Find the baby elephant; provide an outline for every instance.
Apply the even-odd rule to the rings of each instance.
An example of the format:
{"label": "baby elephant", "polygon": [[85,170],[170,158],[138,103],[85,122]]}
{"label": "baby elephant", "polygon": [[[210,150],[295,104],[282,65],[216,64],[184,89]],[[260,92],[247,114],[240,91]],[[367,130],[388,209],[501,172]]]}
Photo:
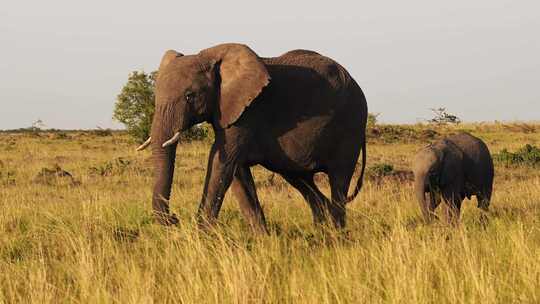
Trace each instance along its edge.
{"label": "baby elephant", "polygon": [[[435,217],[434,211],[439,204],[441,196],[446,204],[446,216],[449,223],[456,225],[459,220],[461,204],[465,197],[470,199],[472,195],[476,196],[478,203],[478,208],[487,211],[490,203],[494,173],[493,162],[489,150],[483,141],[465,132],[449,136],[424,148],[418,152],[414,160],[413,169],[415,181],[414,186],[416,197],[420,204],[424,218],[428,222],[432,221]],[[427,200],[425,193],[430,194]]]}

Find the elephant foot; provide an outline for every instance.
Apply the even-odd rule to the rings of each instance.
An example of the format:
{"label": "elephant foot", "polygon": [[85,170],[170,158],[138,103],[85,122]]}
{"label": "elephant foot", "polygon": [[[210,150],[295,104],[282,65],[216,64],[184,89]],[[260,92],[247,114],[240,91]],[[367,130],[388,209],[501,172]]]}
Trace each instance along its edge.
{"label": "elephant foot", "polygon": [[199,231],[200,232],[204,233],[208,233],[214,229],[216,224],[215,221],[209,221],[209,220],[202,217],[199,217],[197,221],[197,227]]}
{"label": "elephant foot", "polygon": [[253,232],[257,235],[269,235],[270,233],[266,225],[262,225],[264,226],[252,227]]}
{"label": "elephant foot", "polygon": [[179,224],[179,220],[176,215],[176,214],[173,213],[169,214],[160,213],[156,213],[154,217],[154,220],[158,223],[165,226],[176,226]]}

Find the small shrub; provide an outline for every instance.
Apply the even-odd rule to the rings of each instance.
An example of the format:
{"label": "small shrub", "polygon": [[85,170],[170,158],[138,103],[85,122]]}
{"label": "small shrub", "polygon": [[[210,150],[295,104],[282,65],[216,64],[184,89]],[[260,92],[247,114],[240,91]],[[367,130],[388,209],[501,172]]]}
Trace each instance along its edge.
{"label": "small shrub", "polygon": [[16,184],[15,175],[15,171],[10,170],[1,168],[3,169],[0,170],[0,185],[5,186],[9,186],[14,185]]}
{"label": "small shrub", "polygon": [[540,150],[538,147],[527,144],[515,152],[510,152],[506,149],[504,149],[499,153],[493,155],[494,160],[502,163],[507,166],[512,165],[530,166],[535,167],[540,166]]}
{"label": "small shrub", "polygon": [[40,172],[36,176],[34,179],[34,183],[49,185],[58,184],[66,182],[71,185],[80,185],[80,181],[76,181],[72,175],[72,174],[67,171],[63,170],[59,165],[55,165],[51,168],[45,168],[47,167],[42,168]]}
{"label": "small shrub", "polygon": [[381,114],[379,113],[368,113],[367,120],[367,128],[370,129],[374,127],[377,123],[377,117]]}
{"label": "small shrub", "polygon": [[367,171],[369,176],[379,176],[377,177],[390,175],[394,170],[394,169],[393,165],[385,163],[379,163],[369,167]]}
{"label": "small shrub", "polygon": [[12,263],[22,262],[24,260],[30,257],[33,251],[34,246],[34,242],[32,242],[30,238],[21,237],[13,240],[14,241],[9,242],[0,249],[0,258],[4,261],[8,261]]}
{"label": "small shrub", "polygon": [[62,132],[55,132],[50,135],[50,138],[57,140],[66,140],[70,138],[67,134],[68,133]]}
{"label": "small shrub", "polygon": [[124,173],[129,167],[132,163],[132,161],[121,157],[111,160],[93,167],[89,167],[89,174],[92,176],[110,176]]}
{"label": "small shrub", "polygon": [[367,169],[367,174],[368,178],[375,182],[375,184],[379,185],[386,181],[386,182],[390,181],[400,183],[400,184],[410,182],[414,180],[414,176],[412,171],[408,170],[396,170],[393,165],[385,163],[380,163],[372,166]]}

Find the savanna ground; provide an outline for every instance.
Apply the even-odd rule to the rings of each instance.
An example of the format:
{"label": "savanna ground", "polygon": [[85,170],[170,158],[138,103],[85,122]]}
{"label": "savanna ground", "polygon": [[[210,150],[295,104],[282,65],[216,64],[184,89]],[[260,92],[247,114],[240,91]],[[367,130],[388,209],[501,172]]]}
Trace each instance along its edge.
{"label": "savanna ground", "polygon": [[[181,219],[180,227],[165,228],[152,223],[150,206],[152,175],[150,152],[135,153],[136,144],[121,132],[0,133],[0,303],[139,303],[156,302],[207,303],[510,303],[540,303],[540,170],[530,166],[509,166],[497,161],[494,195],[488,220],[481,222],[475,199],[464,203],[461,225],[456,230],[441,223],[425,225],[413,196],[408,170],[413,153],[433,138],[456,129],[466,129],[485,140],[493,154],[506,148],[511,152],[527,144],[540,145],[538,127],[505,127],[500,124],[469,124],[458,127],[435,128],[437,134],[415,126],[380,126],[372,130],[368,148],[368,166],[372,169],[358,198],[348,206],[348,225],[345,232],[313,228],[309,208],[296,191],[262,168],[254,168],[258,191],[271,231],[269,236],[253,236],[244,222],[233,196],[227,195],[220,216],[220,225],[212,233],[202,234],[195,229],[194,217],[201,195],[209,144],[203,140],[179,145],[171,206]],[[328,194],[326,181],[323,175],[318,182]]]}

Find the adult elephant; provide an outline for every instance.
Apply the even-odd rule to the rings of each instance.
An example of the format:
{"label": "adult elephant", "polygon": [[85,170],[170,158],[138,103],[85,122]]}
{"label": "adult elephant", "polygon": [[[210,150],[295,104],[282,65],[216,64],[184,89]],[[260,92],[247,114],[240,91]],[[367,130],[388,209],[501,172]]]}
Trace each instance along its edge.
{"label": "adult elephant", "polygon": [[[466,197],[470,199],[472,195],[476,196],[479,208],[487,212],[491,200],[494,171],[492,158],[488,148],[482,140],[465,132],[460,132],[438,141],[425,147],[418,152],[413,163],[413,169],[415,180],[414,186],[416,196],[425,219],[428,223],[435,218],[434,211],[440,203],[441,196],[447,205],[446,214],[448,222],[455,225],[459,218],[462,201]],[[429,200],[426,199],[425,193],[429,193]]]}
{"label": "adult elephant", "polygon": [[[179,220],[168,210],[177,144],[181,132],[201,122],[210,122],[215,133],[215,140],[210,152],[204,189],[198,213],[199,224],[212,225],[218,216],[225,193],[231,184],[244,216],[255,231],[267,232],[265,217],[258,198],[250,167],[259,164],[280,175],[301,193],[310,206],[315,222],[320,223],[330,217],[336,227],[345,227],[345,204],[353,199],[361,189],[366,160],[365,137],[367,106],[363,92],[346,70],[333,60],[312,51],[295,50],[274,58],[261,58],[247,46],[239,44],[222,44],[202,51],[194,55],[183,55],[172,50],[166,52],[161,62],[156,83],[155,111],[150,138],[139,149],[151,145],[155,167],[155,180],[152,203],[156,219],[163,224],[176,224]],[[327,199],[315,185],[313,178],[316,172],[327,172],[331,188],[331,200]],[[360,152],[363,160],[361,173],[352,196],[346,196]]]}

